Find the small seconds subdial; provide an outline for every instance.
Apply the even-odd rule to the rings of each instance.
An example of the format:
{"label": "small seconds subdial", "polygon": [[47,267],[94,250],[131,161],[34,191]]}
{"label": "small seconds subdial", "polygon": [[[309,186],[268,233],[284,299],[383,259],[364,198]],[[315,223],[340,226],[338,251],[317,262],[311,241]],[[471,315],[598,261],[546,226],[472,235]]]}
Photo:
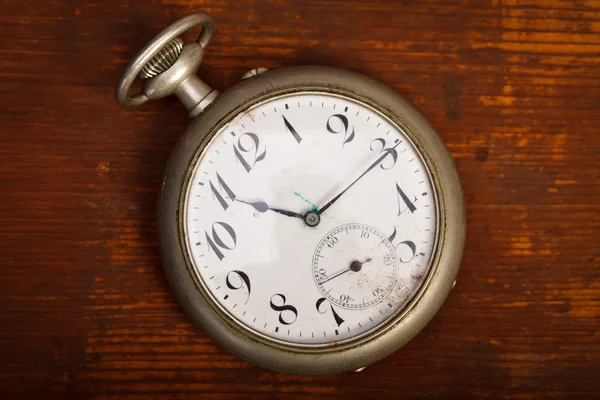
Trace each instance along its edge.
{"label": "small seconds subdial", "polygon": [[362,224],[346,224],[331,231],[319,242],[313,257],[313,275],[318,288],[325,297],[332,303],[340,307],[348,309],[364,309],[380,303],[392,290],[396,283],[398,271],[398,260],[394,247],[386,236],[373,227]]}

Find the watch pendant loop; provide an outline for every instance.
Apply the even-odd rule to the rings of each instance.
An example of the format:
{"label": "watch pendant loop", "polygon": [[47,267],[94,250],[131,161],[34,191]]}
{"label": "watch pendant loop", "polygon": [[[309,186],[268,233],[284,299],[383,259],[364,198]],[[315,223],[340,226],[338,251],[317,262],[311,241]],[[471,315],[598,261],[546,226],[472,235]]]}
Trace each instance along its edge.
{"label": "watch pendant loop", "polygon": [[[202,60],[204,48],[208,45],[214,33],[215,27],[214,20],[208,13],[198,12],[180,19],[163,30],[146,45],[129,63],[125,69],[117,85],[115,94],[117,102],[124,107],[135,107],[143,104],[150,100],[176,94],[190,112],[190,116],[198,115],[219,94],[194,75]],[[185,44],[178,36],[197,25],[202,25],[202,30],[195,42]],[[142,91],[132,95],[128,94],[132,85],[138,76],[145,80]]]}

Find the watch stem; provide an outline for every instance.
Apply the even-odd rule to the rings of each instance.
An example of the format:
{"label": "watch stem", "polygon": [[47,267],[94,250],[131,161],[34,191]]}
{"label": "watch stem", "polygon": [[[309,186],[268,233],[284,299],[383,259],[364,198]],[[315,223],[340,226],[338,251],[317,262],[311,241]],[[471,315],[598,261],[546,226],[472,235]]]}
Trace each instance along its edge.
{"label": "watch stem", "polygon": [[175,38],[169,42],[142,68],[139,76],[143,79],[147,79],[153,77],[162,73],[169,69],[177,60],[182,50],[184,42],[179,38]]}

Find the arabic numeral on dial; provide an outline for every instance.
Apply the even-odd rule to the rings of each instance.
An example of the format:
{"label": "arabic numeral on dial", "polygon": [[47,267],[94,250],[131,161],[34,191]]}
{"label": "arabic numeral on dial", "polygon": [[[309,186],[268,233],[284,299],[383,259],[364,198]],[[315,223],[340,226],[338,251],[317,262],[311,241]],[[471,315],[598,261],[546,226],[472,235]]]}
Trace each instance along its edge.
{"label": "arabic numeral on dial", "polygon": [[373,296],[377,297],[381,296],[384,292],[382,288],[378,287],[372,291]]}
{"label": "arabic numeral on dial", "polygon": [[338,238],[335,236],[334,236],[327,240],[327,245],[329,248],[333,248],[338,242]]}
{"label": "arabic numeral on dial", "polygon": [[247,303],[250,297],[251,289],[250,279],[247,274],[241,271],[233,270],[228,273],[226,277],[226,285],[229,289],[234,290],[239,290],[245,288],[247,289],[247,298],[245,303]]}
{"label": "arabic numeral on dial", "polygon": [[343,323],[346,321],[338,315],[338,314],[333,307],[328,301],[329,307],[325,306],[321,306],[327,301],[325,297],[318,299],[316,303],[316,309],[319,314],[326,314],[328,307],[331,311],[333,316],[336,323],[338,327]]}
{"label": "arabic numeral on dial", "polygon": [[[417,198],[415,195],[413,200],[411,201],[408,196],[404,193],[398,184],[396,184],[397,195],[398,207],[399,211],[398,212],[398,216],[399,216],[408,210],[413,214],[417,209],[413,202],[417,202]],[[403,203],[405,207],[403,209]]]}
{"label": "arabic numeral on dial", "polygon": [[399,258],[400,262],[405,263],[412,261],[416,253],[416,246],[414,242],[410,241],[403,241],[396,247],[399,252]]}
{"label": "arabic numeral on dial", "polygon": [[[398,257],[400,262],[405,263],[412,261],[416,254],[416,246],[414,242],[409,240],[401,242],[397,245],[395,247],[398,251],[399,256]],[[389,240],[392,244],[397,235],[397,231],[394,225],[394,232],[389,236]],[[385,258],[384,261],[385,264]]]}
{"label": "arabic numeral on dial", "polygon": [[[391,162],[388,162],[389,158],[387,157],[381,162],[380,167],[385,170],[389,170],[389,169],[393,168],[396,163],[398,158],[398,154],[394,147],[386,148],[386,140],[383,138],[377,138],[372,141],[370,145],[371,151],[377,151],[381,154],[391,155]],[[379,150],[376,149],[379,147]]]}
{"label": "arabic numeral on dial", "polygon": [[367,231],[363,230],[362,232],[361,230],[360,238],[364,239],[368,239],[370,237],[370,233]]}
{"label": "arabic numeral on dial", "polygon": [[[263,152],[259,154],[259,139],[257,135],[253,133],[248,132],[243,134],[238,138],[237,145],[238,146],[234,145],[233,149],[236,157],[242,165],[247,172],[250,172],[253,167],[259,162],[263,160],[266,156],[266,146]],[[251,153],[252,164],[251,166],[245,157],[242,153]]]}
{"label": "arabic numeral on dial", "polygon": [[[248,132],[243,134],[239,137],[237,142],[237,146],[234,145],[234,152],[237,158],[248,173],[254,167],[258,162],[263,161],[266,156],[266,146],[263,152],[259,154],[259,139],[257,135],[253,133]],[[251,154],[252,164],[251,166],[242,154],[243,153],[250,153],[254,152]]]}
{"label": "arabic numeral on dial", "polygon": [[[232,250],[236,247],[237,241],[236,233],[232,227],[228,224],[224,222],[215,222],[212,226],[211,235],[205,231],[205,235],[209,249],[209,252],[212,251],[216,254],[220,261],[225,257],[220,249],[227,250]],[[225,241],[221,235],[226,233],[228,237]]]}
{"label": "arabic numeral on dial", "polygon": [[344,115],[340,114],[336,114],[329,117],[327,122],[326,127],[328,131],[333,134],[344,133],[344,137],[342,145],[343,146],[353,140],[355,136],[355,132],[354,128],[350,126],[348,118]]}
{"label": "arabic numeral on dial", "polygon": [[298,144],[301,143],[302,139],[302,138],[291,124],[286,118],[285,116],[282,116],[287,133],[288,132],[294,137]]}
{"label": "arabic numeral on dial", "polygon": [[384,265],[388,266],[393,264],[394,262],[394,255],[390,253],[388,254],[384,254],[383,257],[383,261]]}
{"label": "arabic numeral on dial", "polygon": [[236,196],[234,193],[218,173],[216,173],[217,181],[217,186],[214,185],[212,181],[209,181],[209,185],[212,192],[213,198],[217,200],[223,208],[224,210],[228,210],[229,204],[225,199],[222,194],[224,192],[226,198],[232,201],[235,200]]}
{"label": "arabic numeral on dial", "polygon": [[[289,325],[293,324],[296,320],[298,316],[298,312],[295,306],[286,304],[286,297],[282,294],[274,294],[270,300],[270,307],[275,311],[279,312],[279,322],[284,325]],[[275,304],[274,300],[282,304]]]}
{"label": "arabic numeral on dial", "polygon": [[339,301],[343,304],[347,304],[353,300],[349,295],[345,294],[341,294],[339,298]]}
{"label": "arabic numeral on dial", "polygon": [[326,271],[325,269],[319,269],[318,272],[318,278],[319,280],[323,280],[326,279],[327,276]]}

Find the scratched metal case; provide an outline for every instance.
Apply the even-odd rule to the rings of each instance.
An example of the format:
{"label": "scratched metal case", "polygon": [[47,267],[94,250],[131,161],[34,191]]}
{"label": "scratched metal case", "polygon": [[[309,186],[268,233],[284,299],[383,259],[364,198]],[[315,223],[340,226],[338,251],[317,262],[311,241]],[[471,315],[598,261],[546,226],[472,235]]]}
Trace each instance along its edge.
{"label": "scratched metal case", "polygon": [[[422,330],[440,308],[454,284],[461,261],[466,227],[464,199],[456,168],[445,144],[428,121],[411,105],[388,87],[363,75],[336,68],[312,66],[287,67],[269,71],[254,70],[243,80],[219,95],[194,74],[202,59],[203,50],[212,35],[214,25],[207,13],[196,13],[178,21],[159,34],[129,65],[117,88],[117,100],[123,106],[136,106],[152,99],[175,94],[181,99],[193,118],[171,154],[165,171],[158,203],[158,232],[161,256],[166,274],[179,301],[191,319],[215,341],[242,359],[274,371],[297,374],[328,374],[361,369],[397,351]],[[210,140],[226,123],[253,106],[266,100],[293,93],[320,93],[334,94],[361,103],[381,113],[408,136],[424,160],[434,186],[438,213],[438,234],[436,247],[428,277],[408,306],[376,331],[351,342],[319,348],[309,348],[282,344],[251,332],[242,326],[215,302],[192,266],[186,245],[182,214],[185,195],[193,168]],[[172,43],[177,36],[199,23],[204,28],[197,42],[189,44]],[[171,51],[169,47],[182,47],[176,57],[171,53],[172,65],[149,65],[156,53]],[[139,73],[153,74],[144,84],[143,92],[129,97],[129,88]]]}

